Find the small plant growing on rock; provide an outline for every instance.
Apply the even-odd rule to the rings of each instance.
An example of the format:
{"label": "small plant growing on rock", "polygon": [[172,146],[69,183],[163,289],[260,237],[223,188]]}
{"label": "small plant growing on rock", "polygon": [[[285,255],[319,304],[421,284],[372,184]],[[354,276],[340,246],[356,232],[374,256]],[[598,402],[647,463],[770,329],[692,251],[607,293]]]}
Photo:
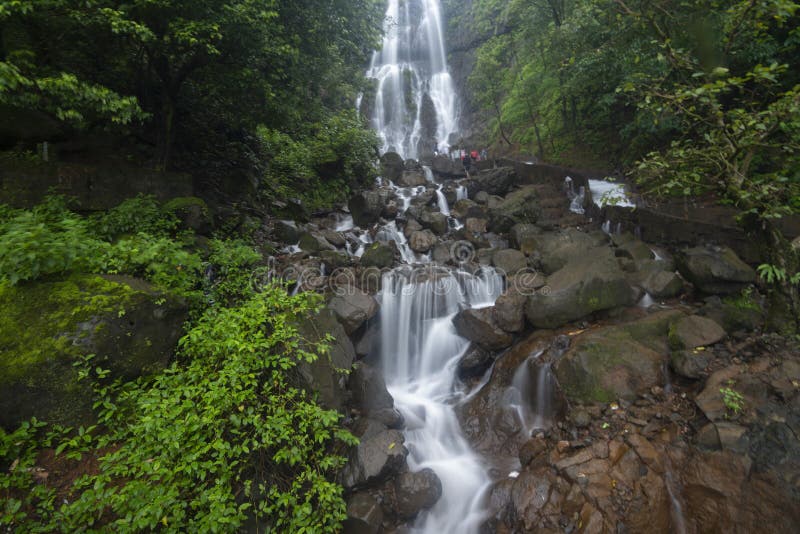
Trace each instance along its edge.
{"label": "small plant growing on rock", "polygon": [[726,408],[735,415],[739,415],[743,409],[744,405],[744,399],[741,394],[730,387],[732,385],[729,381],[728,387],[724,387],[719,390],[722,395],[723,402]]}

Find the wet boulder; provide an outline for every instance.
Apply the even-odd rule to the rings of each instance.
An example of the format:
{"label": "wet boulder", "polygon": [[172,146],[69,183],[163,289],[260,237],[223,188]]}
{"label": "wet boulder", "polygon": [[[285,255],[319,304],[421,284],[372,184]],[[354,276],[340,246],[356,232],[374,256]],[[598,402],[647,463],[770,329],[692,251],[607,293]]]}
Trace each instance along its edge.
{"label": "wet boulder", "polygon": [[366,248],[361,258],[361,265],[365,267],[373,267],[381,269],[385,268],[389,268],[394,264],[395,253],[393,248],[383,243],[378,242],[372,244]]}
{"label": "wet boulder", "polygon": [[405,171],[400,175],[396,181],[397,185],[401,187],[414,187],[424,185],[428,182],[423,172],[421,171]]}
{"label": "wet boulder", "polygon": [[399,518],[406,520],[410,520],[414,518],[423,510],[433,507],[442,495],[442,487],[440,479],[432,469],[425,468],[418,472],[406,472],[399,475],[394,482],[394,500],[392,508]]}
{"label": "wet boulder", "polygon": [[361,413],[391,428],[401,428],[403,424],[403,415],[394,408],[394,399],[388,391],[383,376],[381,372],[370,365],[360,362],[354,366],[350,376],[349,387],[352,397],[353,406]]}
{"label": "wet boulder", "polygon": [[347,501],[347,517],[342,525],[344,534],[377,534],[381,531],[383,519],[383,514],[380,503],[368,492],[357,492],[349,497]]}
{"label": "wet boulder", "polygon": [[385,206],[385,197],[378,191],[363,191],[350,198],[348,202],[348,207],[353,217],[355,225],[360,227],[365,228],[379,221]]}
{"label": "wet boulder", "polygon": [[527,259],[523,253],[515,249],[501,249],[494,252],[492,259],[493,266],[504,276],[510,276],[514,275],[528,267]]}
{"label": "wet boulder", "polygon": [[327,250],[331,250],[335,251],[336,247],[326,240],[324,236],[317,232],[305,232],[300,235],[299,246],[303,251],[313,254],[317,254],[322,251]]}
{"label": "wet boulder", "polygon": [[315,343],[321,342],[328,336],[332,337],[327,356],[319,358],[311,363],[303,362],[298,365],[298,369],[301,381],[306,390],[316,392],[320,402],[325,408],[343,411],[347,397],[347,378],[343,371],[349,371],[355,360],[355,350],[349,337],[332,310],[324,307],[318,314],[303,319],[298,326],[298,330],[307,350],[312,350]]}
{"label": "wet boulder", "polygon": [[541,246],[537,238],[542,234],[542,230],[534,224],[522,223],[513,226],[510,231],[511,245],[525,254],[529,255]]}
{"label": "wet boulder", "polygon": [[273,237],[282,243],[293,245],[297,244],[300,238],[301,232],[294,221],[288,221],[278,220],[273,223],[273,228],[272,233]]}
{"label": "wet boulder", "polygon": [[475,309],[466,309],[458,313],[453,319],[453,324],[460,335],[474,342],[483,348],[490,351],[503,349],[511,345],[513,341],[513,336],[501,329],[494,321],[492,307],[487,308]]}
{"label": "wet boulder", "polygon": [[526,304],[526,317],[532,325],[538,328],[554,328],[589,315],[593,312],[631,305],[634,296],[626,277],[613,257],[594,254],[590,251],[581,258],[571,262],[547,278],[546,286],[529,297]]}
{"label": "wet boulder", "polygon": [[574,339],[571,348],[555,363],[553,368],[559,383],[567,397],[574,402],[608,402],[620,398],[632,400],[639,394],[661,383],[663,355],[640,343],[624,328],[608,327],[586,333]]}
{"label": "wet boulder", "polygon": [[733,250],[728,247],[705,246],[685,250],[676,256],[676,262],[681,275],[701,291],[710,294],[727,294],[738,293],[748,284],[754,283],[756,279],[756,272],[738,257]]}
{"label": "wet boulder", "polygon": [[683,288],[683,281],[675,272],[665,271],[657,271],[648,273],[643,278],[640,284],[643,289],[654,298],[670,298],[675,296],[681,292]]}
{"label": "wet boulder", "polygon": [[401,156],[395,152],[387,152],[380,158],[381,176],[386,179],[395,182],[402,176],[405,169],[405,162]]}
{"label": "wet boulder", "polygon": [[439,155],[433,157],[432,164],[432,169],[434,173],[447,177],[463,177],[465,173],[460,161],[459,162],[453,161],[450,157],[443,155]]}
{"label": "wet boulder", "polygon": [[714,344],[725,338],[726,334],[722,327],[713,320],[702,316],[693,315],[681,318],[672,325],[670,329],[669,338],[670,347],[674,350],[692,349],[698,347],[703,347]]}
{"label": "wet boulder", "polygon": [[503,233],[508,231],[516,224],[528,223],[532,224],[537,222],[543,212],[539,202],[539,191],[537,187],[532,185],[523,187],[507,195],[499,205],[489,208],[489,229],[493,232]]}
{"label": "wet boulder", "polygon": [[458,362],[458,376],[463,379],[480,377],[491,365],[494,361],[494,357],[492,353],[473,343]]}
{"label": "wet boulder", "polygon": [[505,331],[514,333],[523,331],[525,324],[525,314],[524,310],[527,296],[523,294],[518,286],[510,284],[508,288],[496,301],[492,311],[495,324]]}
{"label": "wet boulder", "polygon": [[491,195],[497,195],[504,196],[509,192],[515,183],[517,178],[516,173],[512,167],[500,167],[479,172],[473,175],[467,186],[470,198],[474,198],[478,192],[483,191]]}
{"label": "wet boulder", "polygon": [[429,229],[439,236],[444,235],[448,229],[448,221],[447,217],[437,209],[430,207],[415,207],[409,210],[409,214],[416,219],[421,226],[425,229]]}
{"label": "wet boulder", "polygon": [[379,306],[374,297],[356,288],[352,288],[347,290],[344,294],[334,296],[327,305],[334,313],[348,335],[352,334],[357,331],[360,327],[377,314]]}
{"label": "wet boulder", "polygon": [[406,464],[406,458],[408,451],[404,445],[404,436],[399,430],[383,430],[372,435],[368,434],[360,436],[360,442],[351,452],[348,458],[348,462],[342,470],[340,476],[341,483],[347,489],[364,487],[382,482],[402,471]]}
{"label": "wet boulder", "polygon": [[[532,232],[525,231],[524,236],[525,253],[535,255],[540,261],[542,268],[546,274],[554,273],[573,260],[579,260],[587,257],[604,258],[613,256],[610,248],[606,246],[602,235],[594,235],[574,229],[568,229],[556,232],[542,232],[538,235]],[[522,227],[518,230],[519,234],[526,227]]]}
{"label": "wet boulder", "polygon": [[437,237],[429,230],[420,231],[414,232],[409,239],[409,246],[414,252],[425,253],[432,249],[437,244]]}

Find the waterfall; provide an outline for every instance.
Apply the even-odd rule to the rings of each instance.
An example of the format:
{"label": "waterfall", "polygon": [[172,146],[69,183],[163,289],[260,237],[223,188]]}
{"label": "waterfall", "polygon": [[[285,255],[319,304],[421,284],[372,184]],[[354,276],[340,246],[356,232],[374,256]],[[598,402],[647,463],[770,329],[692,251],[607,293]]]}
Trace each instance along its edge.
{"label": "waterfall", "polygon": [[485,268],[476,273],[432,267],[422,270],[405,267],[384,274],[380,295],[381,359],[388,387],[395,400],[396,407],[404,414],[406,443],[409,450],[409,468],[414,471],[428,467],[434,470],[442,483],[442,496],[433,508],[419,517],[414,525],[415,531],[426,534],[441,534],[447,532],[476,533],[484,517],[481,501],[491,482],[485,468],[464,438],[454,411],[456,371],[457,363],[470,344],[456,333],[451,319],[464,307],[481,307],[493,304],[502,289],[502,278],[493,269]]}
{"label": "waterfall", "polygon": [[375,80],[376,88],[372,124],[382,140],[382,152],[395,151],[405,158],[417,159],[420,154],[432,154],[435,145],[441,151],[448,149],[450,136],[458,130],[457,99],[447,63],[439,0],[389,0],[386,13],[385,34],[381,50],[374,53],[366,76]]}
{"label": "waterfall", "polygon": [[553,401],[555,389],[555,378],[552,371],[550,362],[546,362],[540,365],[535,364],[543,352],[539,352],[532,355],[521,364],[513,376],[508,399],[510,406],[516,410],[525,431],[529,435],[534,429],[546,429],[552,424],[554,412]]}

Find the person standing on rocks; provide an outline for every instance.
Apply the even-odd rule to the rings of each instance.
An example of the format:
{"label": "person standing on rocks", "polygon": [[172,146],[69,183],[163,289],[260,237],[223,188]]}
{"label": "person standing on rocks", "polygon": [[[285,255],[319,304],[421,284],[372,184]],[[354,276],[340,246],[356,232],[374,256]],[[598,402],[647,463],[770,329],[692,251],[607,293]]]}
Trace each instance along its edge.
{"label": "person standing on rocks", "polygon": [[462,159],[462,163],[468,179],[469,177],[469,172],[471,165],[471,158],[469,154],[465,150]]}

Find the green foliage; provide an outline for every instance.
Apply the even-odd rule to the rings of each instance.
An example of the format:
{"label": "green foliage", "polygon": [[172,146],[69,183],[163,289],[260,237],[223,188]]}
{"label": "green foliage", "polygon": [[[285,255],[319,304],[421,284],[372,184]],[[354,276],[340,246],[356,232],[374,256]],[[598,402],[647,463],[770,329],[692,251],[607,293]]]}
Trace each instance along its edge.
{"label": "green foliage", "polygon": [[[177,220],[173,214],[164,210],[149,196],[129,200],[106,213],[89,219],[81,217],[69,210],[65,200],[60,197],[49,197],[46,201],[30,210],[15,210],[5,207],[0,210],[0,281],[6,280],[12,284],[49,275],[77,272],[104,274],[125,274],[144,278],[160,288],[188,296],[193,296],[202,270],[202,260],[199,254],[186,248],[190,236],[173,236],[168,233],[176,228]],[[106,240],[123,235],[112,244]],[[134,235],[124,235],[135,230]]]}
{"label": "green foliage", "polygon": [[98,473],[77,479],[70,490],[72,497],[68,502],[56,502],[52,490],[33,481],[37,447],[50,446],[53,436],[38,444],[34,440],[37,423],[27,424],[12,434],[0,433],[0,467],[18,460],[14,470],[2,469],[0,484],[7,496],[1,525],[32,532],[80,530],[130,532],[159,529],[171,532],[237,530],[249,516],[255,516],[271,530],[286,532],[329,532],[338,530],[346,514],[341,488],[330,479],[344,460],[333,447],[355,442],[352,436],[338,427],[339,414],[321,408],[292,382],[296,365],[326,355],[326,346],[300,340],[295,324],[319,305],[318,297],[308,294],[290,298],[282,287],[270,286],[233,308],[212,308],[181,340],[179,361],[156,379],[121,385],[104,382],[105,371],[95,366],[90,356],[79,362],[82,374],[95,380],[95,406],[108,432],[99,435],[96,429],[80,429],[59,440],[58,449],[74,458],[87,453],[99,459]]}
{"label": "green foliage", "polygon": [[342,203],[347,197],[351,189],[371,183],[377,175],[377,138],[352,111],[332,115],[309,129],[314,133],[294,138],[287,134],[264,127],[259,128],[259,136],[268,165],[263,185],[269,198],[300,198],[311,211]]}
{"label": "green foliage", "polygon": [[210,253],[208,261],[214,275],[211,295],[213,301],[225,303],[244,298],[254,290],[253,282],[254,268],[262,260],[262,256],[249,244],[242,240],[224,240],[214,239],[209,242]]}
{"label": "green foliage", "polygon": [[796,285],[800,284],[800,273],[796,273],[792,275],[788,275],[786,270],[787,269],[770,264],[761,264],[757,267],[757,271],[761,278],[765,280],[769,284],[774,284],[789,283],[793,285]]}
{"label": "green foliage", "polygon": [[138,233],[143,233],[155,235],[165,235],[175,230],[178,222],[173,213],[175,209],[166,204],[163,210],[153,196],[140,195],[134,198],[125,200],[123,203],[96,217],[92,224],[93,231],[103,239],[112,240],[125,234]]}
{"label": "green foliage", "polygon": [[739,415],[744,407],[744,399],[741,394],[730,387],[724,387],[719,390],[722,396],[725,407],[735,415]]}
{"label": "green foliage", "polygon": [[8,280],[13,284],[51,274],[63,273],[75,270],[85,270],[93,272],[98,268],[97,257],[109,249],[108,245],[92,237],[84,220],[68,210],[64,199],[59,197],[50,197],[47,201],[31,210],[13,210],[5,208],[0,219],[0,280]]}

